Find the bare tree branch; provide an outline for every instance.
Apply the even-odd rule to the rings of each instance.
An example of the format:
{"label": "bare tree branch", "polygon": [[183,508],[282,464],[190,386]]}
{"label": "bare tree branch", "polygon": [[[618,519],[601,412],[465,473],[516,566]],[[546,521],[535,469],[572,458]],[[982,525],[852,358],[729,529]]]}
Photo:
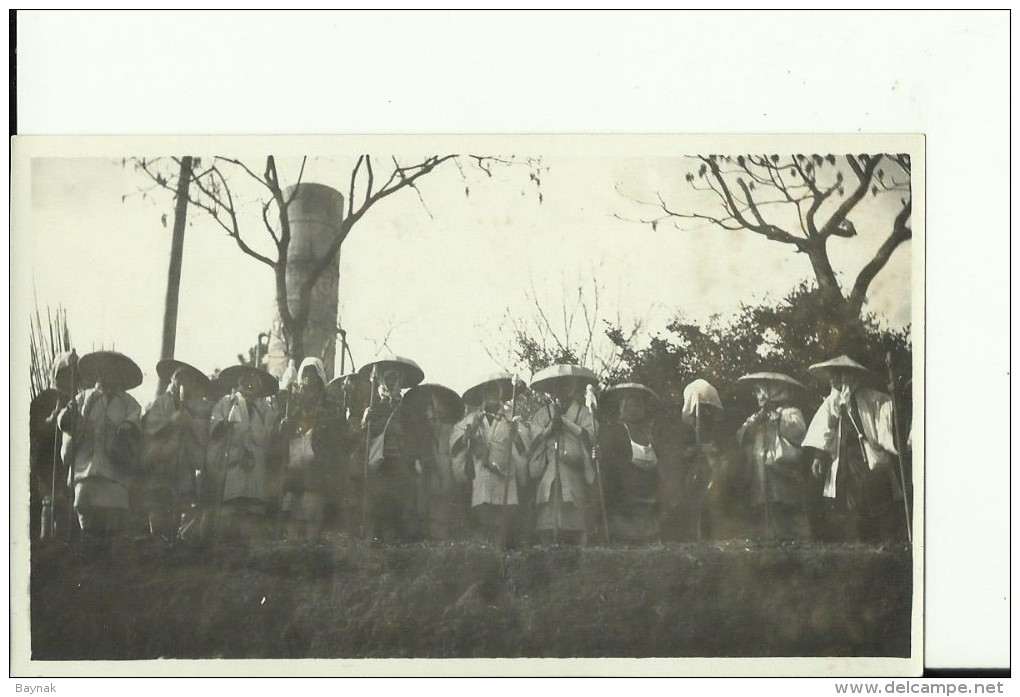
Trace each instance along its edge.
{"label": "bare tree branch", "polygon": [[264,186],[270,189],[268,178],[268,160],[267,163],[267,172],[265,177],[261,177],[255,173],[246,165],[241,161],[236,159],[220,156],[216,156],[214,159],[232,164],[240,168],[247,173],[250,177]]}
{"label": "bare tree branch", "polygon": [[846,237],[853,237],[856,233],[848,223],[847,216],[863,198],[867,194],[872,176],[883,156],[868,157],[863,155],[865,162],[863,166],[859,165],[852,155],[846,155],[847,162],[858,178],[858,184],[851,193],[847,196],[828,220],[819,230],[819,237],[824,238],[831,235]]}
{"label": "bare tree branch", "polygon": [[288,198],[286,202],[287,208],[291,204],[298,194],[303,177],[304,172],[307,159],[307,156],[303,156],[301,165],[298,176],[297,181],[293,187],[291,195]]}
{"label": "bare tree branch", "polygon": [[727,182],[720,172],[714,159],[702,157],[702,161],[706,163],[712,175],[719,186],[725,198],[727,212],[744,228],[775,241],[793,245],[800,248],[805,240],[794,236],[778,227],[773,225],[765,225],[752,223],[743,214],[733,195]]}
{"label": "bare tree branch", "polygon": [[377,191],[370,194],[366,193],[366,197],[359,207],[348,215],[341,225],[341,231],[328,250],[319,260],[310,273],[311,277],[317,279],[333,261],[341,246],[352,228],[368,211],[376,202],[414,183],[422,177],[430,173],[443,163],[457,157],[456,153],[443,156],[431,156],[421,163],[406,167],[397,166],[397,170],[393,172],[385,185]]}
{"label": "bare tree branch", "polygon": [[879,248],[873,258],[866,264],[858,275],[853,287],[850,297],[851,304],[859,312],[866,298],[867,291],[878,272],[885,266],[894,251],[904,242],[912,238],[912,230],[908,222],[911,215],[911,202],[907,201],[903,208],[898,214],[894,222],[892,232]]}
{"label": "bare tree branch", "polygon": [[261,207],[262,220],[266,229],[272,238],[279,252],[280,250],[280,240],[273,226],[268,219],[268,212],[271,205],[273,204],[271,200],[263,203]]}

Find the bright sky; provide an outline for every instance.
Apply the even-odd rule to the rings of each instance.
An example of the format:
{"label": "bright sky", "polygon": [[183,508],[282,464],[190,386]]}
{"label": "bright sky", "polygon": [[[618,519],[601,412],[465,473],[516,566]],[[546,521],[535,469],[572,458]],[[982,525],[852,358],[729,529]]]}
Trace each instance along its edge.
{"label": "bright sky", "polygon": [[[651,199],[657,189],[674,205],[699,202],[682,177],[696,165],[683,158],[621,154],[613,155],[544,154],[540,204],[526,167],[498,170],[492,179],[465,164],[466,181],[452,162],[422,180],[420,188],[431,217],[413,191],[405,190],[381,202],[356,226],[341,251],[340,313],[358,367],[371,358],[386,334],[390,350],[418,361],[429,380],[461,390],[497,367],[485,349],[501,356],[506,339],[504,313],[532,317],[531,290],[551,314],[561,313],[562,298],[599,283],[603,318],[644,321],[648,331],[659,331],[677,311],[698,320],[735,311],[741,302],[780,296],[811,273],[806,257],[746,233],[725,233],[699,223],[685,223],[683,232],[666,223],[656,229],[618,219],[654,214],[634,201]],[[41,308],[63,304],[79,355],[102,346],[127,353],[141,365],[147,382],[134,393],[146,403],[155,391],[173,211],[171,195],[156,189],[144,199],[136,192],[148,184],[142,174],[112,158],[37,159],[31,164],[31,227],[33,288]],[[274,302],[271,271],[245,256],[204,213],[191,208],[185,244],[176,355],[208,372],[229,365],[269,327]],[[850,282],[883,239],[899,206],[899,195],[870,199],[854,218],[861,237],[851,241],[834,239],[830,246],[834,267]],[[910,322],[910,243],[901,247],[873,285],[869,307],[897,328]],[[303,179],[337,187],[346,197],[351,157],[310,157]],[[266,239],[254,201],[259,192],[238,175],[233,179],[238,195],[251,201],[242,228],[256,246]],[[284,180],[296,180],[299,160],[283,157],[279,162]],[[264,159],[246,159],[256,173],[264,169]]]}

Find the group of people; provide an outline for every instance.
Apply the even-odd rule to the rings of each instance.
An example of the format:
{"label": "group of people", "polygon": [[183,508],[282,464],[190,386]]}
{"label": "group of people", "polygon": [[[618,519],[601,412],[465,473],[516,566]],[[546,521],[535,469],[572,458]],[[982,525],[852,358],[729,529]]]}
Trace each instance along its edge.
{"label": "group of people", "polygon": [[320,360],[308,357],[280,379],[252,365],[230,366],[213,379],[183,360],[165,359],[155,367],[166,388],[145,411],[128,392],[142,383],[142,371],[130,358],[110,350],[62,357],[55,366],[53,387],[32,400],[33,535],[76,534],[102,539],[146,526],[148,534],[174,540],[184,537],[246,539],[281,535],[293,541],[317,541],[327,528],[389,542],[470,539],[511,547],[532,544],[642,543],[733,536],[784,540],[885,541],[905,539],[909,524],[908,486],[890,396],[868,386],[869,370],[845,356],[811,366],[810,372],[828,380],[831,390],[809,424],[794,403],[806,388],[792,377],[771,371],[744,375],[737,384],[751,389],[759,406],[735,432],[725,432],[719,393],[704,380],[695,380],[685,389],[681,424],[668,424],[660,397],[644,384],[622,383],[599,389],[598,376],[583,366],[560,364],[539,371],[527,386],[509,373],[486,374],[461,395],[442,385],[425,383],[423,370],[411,359],[391,355],[329,382]]}

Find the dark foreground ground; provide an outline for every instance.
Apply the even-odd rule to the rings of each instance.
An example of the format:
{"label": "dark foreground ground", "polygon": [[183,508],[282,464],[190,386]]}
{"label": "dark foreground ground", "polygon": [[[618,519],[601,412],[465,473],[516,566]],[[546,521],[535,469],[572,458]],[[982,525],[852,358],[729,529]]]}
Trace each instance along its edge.
{"label": "dark foreground ground", "polygon": [[150,541],[128,542],[98,553],[55,543],[33,549],[31,588],[32,658],[37,659],[456,657],[909,656],[910,643],[911,561],[907,548],[830,545],[768,546],[738,541],[638,548],[534,548],[508,553],[470,544],[375,547],[338,538],[320,546],[301,547],[269,542],[249,548],[167,546]]}

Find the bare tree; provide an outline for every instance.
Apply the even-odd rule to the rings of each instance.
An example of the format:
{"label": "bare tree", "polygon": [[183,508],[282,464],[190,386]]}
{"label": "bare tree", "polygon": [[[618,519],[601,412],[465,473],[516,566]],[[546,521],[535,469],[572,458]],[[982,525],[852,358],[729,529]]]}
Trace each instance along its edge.
{"label": "bare tree", "polygon": [[[287,353],[298,360],[304,356],[303,335],[309,320],[312,291],[319,278],[336,260],[343,244],[358,222],[379,202],[405,189],[415,190],[426,211],[432,217],[418,186],[418,182],[448,162],[454,162],[467,182],[460,155],[452,154],[428,156],[412,164],[401,163],[393,156],[382,158],[366,154],[358,157],[351,171],[345,175],[346,203],[337,238],[306,275],[297,291],[297,303],[288,302],[287,258],[291,237],[288,208],[295,199],[302,183],[307,157],[302,158],[295,185],[286,193],[282,185],[274,155],[267,156],[262,172],[235,158],[216,156],[209,160],[194,158],[187,202],[209,215],[235,243],[240,252],[272,270],[275,280],[275,299],[287,343]],[[265,254],[257,250],[253,240],[258,233],[242,229],[239,219],[241,203],[232,189],[232,178],[241,175],[257,183],[264,190],[260,202],[263,233],[272,242],[272,252]],[[468,164],[491,178],[495,167],[527,166],[541,202],[541,163],[539,159],[480,155],[467,155]],[[134,165],[152,181],[152,188],[161,188],[175,193],[181,158],[134,159]],[[470,189],[465,183],[465,196],[470,196]],[[380,159],[385,163],[380,173]]]}
{"label": "bare tree", "polygon": [[[656,200],[640,202],[658,209],[656,214],[637,220],[655,227],[666,220],[679,227],[683,220],[703,221],[723,231],[743,231],[792,248],[808,258],[824,301],[849,318],[859,318],[871,283],[900,245],[911,238],[910,157],[904,154],[848,155],[749,155],[739,156],[696,156],[697,169],[686,174],[685,180],[694,191],[707,192],[714,203],[710,209],[691,210],[670,202],[659,192],[655,193]],[[832,267],[827,246],[831,238],[851,239],[859,234],[852,220],[855,209],[869,196],[885,195],[900,191],[900,209],[878,250],[859,271],[850,289],[842,288]]]}
{"label": "bare tree", "polygon": [[485,344],[484,349],[492,360],[505,369],[535,372],[554,363],[574,363],[590,367],[604,379],[608,380],[615,376],[621,366],[622,357],[614,342],[609,339],[608,331],[620,331],[625,342],[630,343],[644,328],[645,318],[625,322],[618,309],[612,317],[608,316],[602,303],[602,287],[594,279],[589,287],[580,285],[563,293],[560,302],[554,305],[540,300],[533,286],[526,294],[526,300],[531,309],[529,315],[521,316],[508,309],[503,314],[502,331],[509,339],[502,351]]}

